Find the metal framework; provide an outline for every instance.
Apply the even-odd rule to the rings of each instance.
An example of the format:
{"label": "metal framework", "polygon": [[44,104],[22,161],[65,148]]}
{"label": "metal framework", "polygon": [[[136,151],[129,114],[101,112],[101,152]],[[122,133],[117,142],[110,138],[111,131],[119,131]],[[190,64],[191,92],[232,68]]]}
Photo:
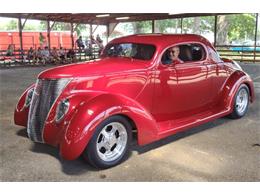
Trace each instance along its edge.
{"label": "metal framework", "polygon": [[[233,13],[220,13],[222,14],[214,13],[185,13],[179,14],[157,13],[143,13],[145,14],[137,13],[114,13],[110,14],[100,13],[78,13],[76,14],[68,13],[10,13],[0,13],[0,17],[18,18],[18,23],[20,42],[20,48],[23,52],[23,37],[22,35],[25,24],[28,19],[37,20],[41,20],[46,21],[47,25],[47,32],[48,44],[50,49],[51,45],[50,33],[56,22],[61,22],[70,23],[71,27],[71,37],[72,49],[74,46],[74,39],[73,34],[76,28],[80,24],[90,24],[90,37],[91,37],[99,25],[105,25],[107,29],[107,40],[114,30],[118,23],[126,22],[145,21],[149,20],[152,21],[152,32],[155,32],[155,20],[171,19],[175,19],[180,18],[181,22],[181,33],[183,33],[183,19],[189,17],[211,16],[215,16],[214,29],[214,45],[218,46],[216,43],[217,37],[217,23],[218,15],[227,15]],[[256,61],[257,36],[258,14],[256,14],[255,36],[254,39],[254,61]],[[97,25],[94,29],[93,25]],[[24,20],[22,23],[22,18]]]}

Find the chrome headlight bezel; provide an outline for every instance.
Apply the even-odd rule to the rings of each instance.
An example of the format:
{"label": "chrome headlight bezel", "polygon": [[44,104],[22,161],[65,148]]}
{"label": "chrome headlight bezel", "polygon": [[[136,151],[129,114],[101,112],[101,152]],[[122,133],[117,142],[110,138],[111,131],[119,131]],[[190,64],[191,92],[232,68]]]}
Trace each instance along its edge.
{"label": "chrome headlight bezel", "polygon": [[69,99],[66,98],[66,99],[61,100],[58,104],[56,110],[55,119],[58,124],[64,117],[67,113],[69,109],[70,103],[69,104]]}
{"label": "chrome headlight bezel", "polygon": [[24,104],[24,108],[25,106],[26,108],[30,106],[33,96],[34,91],[34,87],[33,87],[27,91],[25,100]]}

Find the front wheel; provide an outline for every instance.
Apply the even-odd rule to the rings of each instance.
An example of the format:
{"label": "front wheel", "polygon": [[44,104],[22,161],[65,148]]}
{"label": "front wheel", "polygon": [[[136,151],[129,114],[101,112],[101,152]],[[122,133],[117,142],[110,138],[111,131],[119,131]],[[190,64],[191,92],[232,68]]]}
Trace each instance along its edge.
{"label": "front wheel", "polygon": [[131,127],[128,121],[124,117],[120,116],[112,116],[104,121],[97,127],[95,132],[83,154],[83,157],[93,166],[97,168],[102,168],[102,169],[111,167],[121,163],[124,158],[128,156],[131,140],[132,135],[131,131]]}
{"label": "front wheel", "polygon": [[248,85],[242,84],[239,88],[235,96],[234,97],[233,111],[229,116],[230,118],[237,119],[243,117],[246,113],[248,109],[249,103],[249,90],[247,86]]}

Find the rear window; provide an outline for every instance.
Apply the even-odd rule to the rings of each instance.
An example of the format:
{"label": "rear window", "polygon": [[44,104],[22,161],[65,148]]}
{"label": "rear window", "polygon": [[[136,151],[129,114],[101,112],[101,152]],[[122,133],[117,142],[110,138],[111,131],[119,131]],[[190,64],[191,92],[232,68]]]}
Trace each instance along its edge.
{"label": "rear window", "polygon": [[151,60],[155,52],[155,47],[156,46],[147,44],[131,43],[121,43],[119,44],[113,44],[107,45],[103,52],[102,57],[124,57],[142,60]]}

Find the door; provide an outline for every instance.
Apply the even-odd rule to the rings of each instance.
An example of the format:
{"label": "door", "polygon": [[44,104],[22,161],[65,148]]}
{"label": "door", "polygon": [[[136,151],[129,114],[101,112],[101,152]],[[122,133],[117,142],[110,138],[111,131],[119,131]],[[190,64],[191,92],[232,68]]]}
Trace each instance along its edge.
{"label": "door", "polygon": [[[203,60],[194,60],[184,61],[175,65],[161,63],[158,67],[155,78],[155,92],[153,106],[153,114],[157,121],[164,121],[176,119],[190,116],[198,113],[208,109],[212,101],[212,83],[211,74],[209,74],[209,70],[211,69],[210,64],[204,59],[206,58],[204,55]],[[196,59],[195,57],[192,59]]]}

